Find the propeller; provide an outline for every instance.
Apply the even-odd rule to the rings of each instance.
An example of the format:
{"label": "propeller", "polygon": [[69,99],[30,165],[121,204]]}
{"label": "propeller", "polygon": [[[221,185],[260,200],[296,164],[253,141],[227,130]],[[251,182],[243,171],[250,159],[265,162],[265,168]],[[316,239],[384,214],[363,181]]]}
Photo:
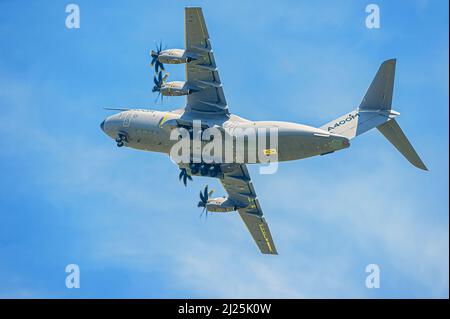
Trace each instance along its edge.
{"label": "propeller", "polygon": [[192,181],[193,179],[192,178],[187,172],[185,168],[184,168],[180,170],[179,178],[180,182],[182,180],[184,185],[187,186],[187,180],[188,180]]}
{"label": "propeller", "polygon": [[151,65],[152,66],[156,67],[155,68],[156,73],[159,73],[159,69],[163,70],[163,71],[165,70],[164,66],[158,59],[159,56],[162,50],[162,43],[160,40],[159,47],[157,43],[156,46],[156,51],[152,50],[150,54],[152,58]]}
{"label": "propeller", "polygon": [[154,79],[154,84],[155,84],[152,90],[152,92],[158,92],[158,95],[156,99],[157,101],[161,93],[161,88],[166,80],[168,76],[168,74],[165,74],[163,77],[161,70],[159,73],[158,71],[158,76],[155,75],[153,81]]}
{"label": "propeller", "polygon": [[208,192],[208,186],[207,184],[203,192],[201,190],[199,196],[200,196],[200,200],[198,203],[198,207],[203,207],[203,209],[200,215],[201,218],[203,214],[203,213],[207,212],[206,213],[205,215],[207,219],[208,212],[206,207],[209,197],[215,191],[213,190],[212,190]]}

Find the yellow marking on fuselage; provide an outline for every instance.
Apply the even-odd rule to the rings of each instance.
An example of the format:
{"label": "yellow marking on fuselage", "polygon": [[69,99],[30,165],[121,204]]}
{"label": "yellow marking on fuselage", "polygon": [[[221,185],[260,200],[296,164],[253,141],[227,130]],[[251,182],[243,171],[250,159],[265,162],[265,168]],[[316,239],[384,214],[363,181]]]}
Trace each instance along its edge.
{"label": "yellow marking on fuselage", "polygon": [[276,149],[266,149],[263,151],[264,155],[276,155],[277,153]]}
{"label": "yellow marking on fuselage", "polygon": [[265,240],[267,245],[270,252],[273,252],[273,250],[271,246],[270,241],[268,237],[265,229],[264,224],[259,224],[259,227],[262,233],[263,237]]}
{"label": "yellow marking on fuselage", "polygon": [[169,112],[168,114],[167,112],[161,121],[159,127],[161,128],[164,123],[167,119],[168,115],[169,117]]}

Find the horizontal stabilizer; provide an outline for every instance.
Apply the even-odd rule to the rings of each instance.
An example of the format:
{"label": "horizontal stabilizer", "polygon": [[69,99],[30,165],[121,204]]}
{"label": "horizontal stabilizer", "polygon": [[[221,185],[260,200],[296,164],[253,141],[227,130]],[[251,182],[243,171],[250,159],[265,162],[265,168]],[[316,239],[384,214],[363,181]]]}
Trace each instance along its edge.
{"label": "horizontal stabilizer", "polygon": [[428,170],[427,168],[413,147],[410,143],[395,119],[389,121],[377,127],[377,128],[395,147],[409,162],[418,168],[424,170]]}

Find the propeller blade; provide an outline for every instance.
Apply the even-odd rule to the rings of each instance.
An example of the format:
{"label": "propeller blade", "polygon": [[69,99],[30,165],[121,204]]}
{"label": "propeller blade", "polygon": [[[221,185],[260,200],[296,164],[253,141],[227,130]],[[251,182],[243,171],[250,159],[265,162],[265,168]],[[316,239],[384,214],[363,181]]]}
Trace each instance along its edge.
{"label": "propeller blade", "polygon": [[201,218],[205,212],[206,210],[206,216],[207,214],[206,206],[205,206],[201,213],[199,217]]}
{"label": "propeller blade", "polygon": [[212,192],[208,193],[208,186],[207,184],[204,190],[205,191],[200,191],[199,195],[201,200],[198,204],[198,207],[203,207],[203,209],[200,215],[201,218],[205,213],[205,218],[207,218],[208,213],[207,206],[209,193],[210,195],[211,193]]}
{"label": "propeller blade", "polygon": [[152,53],[152,57],[153,57],[150,65],[153,66],[154,66],[154,65],[157,60],[158,56],[157,55],[153,55],[153,51]]}
{"label": "propeller blade", "polygon": [[[158,91],[158,94],[155,100],[155,103],[157,103],[159,99],[160,93],[159,89]],[[156,91],[157,90],[153,91],[156,92]]]}
{"label": "propeller blade", "polygon": [[161,54],[163,46],[162,41],[160,41],[159,44],[155,42],[156,50],[157,51],[153,51],[153,49],[150,54],[152,57],[151,66],[154,66],[157,74],[159,71],[160,70],[165,71],[165,67],[164,66],[158,59],[160,54]]}
{"label": "propeller blade", "polygon": [[206,202],[208,199],[208,185],[207,185],[204,190],[204,194],[203,194]]}
{"label": "propeller blade", "polygon": [[200,195],[201,202],[204,202],[202,203],[206,202],[206,199],[203,195],[202,191],[201,190],[199,195]]}
{"label": "propeller blade", "polygon": [[183,172],[184,174],[183,170],[181,170],[179,176],[179,178],[180,182],[183,176]]}
{"label": "propeller blade", "polygon": [[183,182],[186,187],[187,185],[187,176],[185,173],[183,176]]}
{"label": "propeller blade", "polygon": [[197,205],[197,207],[205,207],[205,203],[201,201],[199,201]]}
{"label": "propeller blade", "polygon": [[165,71],[165,68],[163,64],[158,60],[159,67],[160,67],[162,71]]}
{"label": "propeller blade", "polygon": [[159,87],[159,83],[155,75],[154,78],[154,84],[158,87]]}
{"label": "propeller blade", "polygon": [[189,175],[187,175],[187,178],[191,181],[194,179]]}

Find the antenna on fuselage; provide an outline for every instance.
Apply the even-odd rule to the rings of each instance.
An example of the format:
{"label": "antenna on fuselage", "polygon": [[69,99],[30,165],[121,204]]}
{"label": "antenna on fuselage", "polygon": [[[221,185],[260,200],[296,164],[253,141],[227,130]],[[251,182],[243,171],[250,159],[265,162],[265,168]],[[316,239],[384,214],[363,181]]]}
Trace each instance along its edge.
{"label": "antenna on fuselage", "polygon": [[132,109],[128,108],[112,108],[104,107],[103,109],[107,110],[118,111],[128,111]]}

